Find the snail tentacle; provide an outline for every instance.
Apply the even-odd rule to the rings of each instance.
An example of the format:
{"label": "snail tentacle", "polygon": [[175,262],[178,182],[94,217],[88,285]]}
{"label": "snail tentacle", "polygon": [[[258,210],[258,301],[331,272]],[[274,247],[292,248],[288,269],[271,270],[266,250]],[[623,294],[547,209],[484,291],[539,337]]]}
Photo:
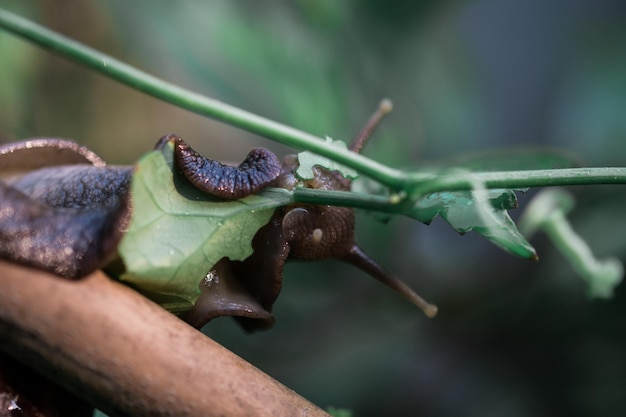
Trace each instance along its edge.
{"label": "snail tentacle", "polygon": [[378,126],[384,117],[391,112],[393,108],[393,102],[389,99],[385,98],[380,102],[378,107],[367,122],[364,127],[354,139],[349,148],[352,151],[359,154],[362,148]]}
{"label": "snail tentacle", "polygon": [[363,251],[360,247],[355,244],[342,258],[342,260],[360,269],[380,282],[396,291],[422,310],[427,317],[432,318],[436,316],[438,312],[437,306],[429,303],[403,282],[383,269],[378,263]]}

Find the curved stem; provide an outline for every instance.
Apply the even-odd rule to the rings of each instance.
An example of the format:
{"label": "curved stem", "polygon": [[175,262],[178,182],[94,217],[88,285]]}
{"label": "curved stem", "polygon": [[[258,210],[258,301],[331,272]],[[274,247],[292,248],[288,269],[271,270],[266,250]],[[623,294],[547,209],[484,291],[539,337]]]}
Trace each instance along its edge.
{"label": "curved stem", "polygon": [[268,119],[172,84],[122,62],[94,49],[61,35],[33,22],[6,11],[0,8],[0,26],[16,35],[98,72],[106,76],[159,99],[202,115],[210,117],[290,146],[307,150],[325,156],[354,169],[392,188],[401,188],[405,176],[402,171],[388,167],[362,155],[339,148],[328,143],[323,139],[291,127]]}

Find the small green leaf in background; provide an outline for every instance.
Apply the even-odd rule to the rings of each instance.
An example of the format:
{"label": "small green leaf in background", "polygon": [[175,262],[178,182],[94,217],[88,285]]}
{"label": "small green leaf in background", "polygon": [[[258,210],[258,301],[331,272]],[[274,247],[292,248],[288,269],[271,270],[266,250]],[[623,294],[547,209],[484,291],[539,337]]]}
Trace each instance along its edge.
{"label": "small green leaf in background", "polygon": [[131,185],[133,214],[129,228],[120,245],[119,252],[127,270],[120,278],[171,310],[183,310],[191,307],[199,294],[198,284],[217,261],[224,257],[234,260],[243,260],[252,253],[251,241],[258,229],[268,222],[275,208],[286,203],[280,193],[267,192],[234,201],[224,201],[207,195],[196,189],[181,176],[174,167],[172,146],[167,146],[161,151],[153,151],[144,156],[136,166]]}
{"label": "small green leaf in background", "polygon": [[[298,153],[299,166],[296,172],[301,179],[306,180],[314,178],[313,170],[312,169],[315,165],[319,165],[331,170],[336,170],[342,173],[343,177],[354,179],[358,177],[358,173],[352,169],[338,163],[329,159],[308,151]],[[326,141],[340,148],[347,149],[347,146],[345,142],[338,140],[334,140],[326,135]]]}
{"label": "small green leaf in background", "polygon": [[512,190],[491,190],[480,189],[469,191],[431,193],[418,199],[412,210],[406,215],[428,225],[438,214],[448,222],[453,229],[460,233],[464,233],[474,230],[505,250],[519,256],[533,259],[537,257],[535,250],[521,234],[507,212],[508,209],[516,208],[517,200]]}

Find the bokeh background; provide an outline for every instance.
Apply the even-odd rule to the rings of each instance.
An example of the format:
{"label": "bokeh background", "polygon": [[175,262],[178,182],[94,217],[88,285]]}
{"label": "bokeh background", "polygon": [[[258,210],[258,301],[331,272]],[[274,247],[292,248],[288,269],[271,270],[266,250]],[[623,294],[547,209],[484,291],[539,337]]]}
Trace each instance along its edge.
{"label": "bokeh background", "polygon": [[[423,1],[345,0],[244,1],[78,0],[31,2],[0,0],[0,5],[174,83],[315,134],[349,140],[360,128],[382,97],[391,97],[396,107],[364,152],[392,166],[407,167],[486,150],[545,147],[565,149],[589,166],[626,165],[626,2],[619,0],[526,0]],[[206,333],[318,405],[348,408],[357,416],[618,416],[626,414],[626,292],[622,284],[611,301],[589,300],[584,284],[545,238],[533,239],[541,260],[537,263],[514,258],[473,233],[460,237],[439,219],[428,227],[400,217],[384,225],[359,212],[357,239],[374,257],[440,308],[440,316],[430,321],[403,299],[352,268],[330,261],[317,264],[291,264],[285,271],[285,288],[275,307],[277,324],[269,333],[246,335],[228,318],[207,325]],[[0,137],[5,141],[41,136],[67,137],[83,142],[112,163],[132,163],[166,132],[177,132],[203,153],[222,160],[241,160],[251,146],[266,146],[280,154],[292,151],[267,140],[162,103],[0,32]],[[575,187],[578,206],[570,218],[599,257],[614,256],[626,260],[626,233],[624,186]],[[520,195],[521,212],[529,197]]]}

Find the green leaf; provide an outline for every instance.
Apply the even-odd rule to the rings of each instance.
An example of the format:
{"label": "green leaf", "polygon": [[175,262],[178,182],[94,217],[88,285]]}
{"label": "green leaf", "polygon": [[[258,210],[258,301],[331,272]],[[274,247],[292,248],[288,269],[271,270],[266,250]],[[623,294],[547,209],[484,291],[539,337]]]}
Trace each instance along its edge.
{"label": "green leaf", "polygon": [[[473,197],[471,191],[458,191],[456,192],[439,192],[428,194],[417,200],[413,208],[409,213],[410,217],[415,219],[423,223],[428,224],[438,215],[445,215],[448,211],[457,212],[476,212],[476,206],[472,203]],[[513,190],[503,189],[487,190],[488,201],[494,208],[505,210],[517,208],[517,199]],[[467,226],[462,226],[456,230],[462,233],[468,231]],[[471,223],[469,219],[464,223]]]}
{"label": "green leaf", "polygon": [[[342,173],[343,177],[354,179],[358,177],[358,173],[354,170],[327,158],[308,151],[298,153],[299,166],[296,173],[300,179],[306,180],[314,178],[313,169],[314,165],[319,165],[331,170],[336,170]],[[346,143],[338,140],[334,140],[328,136],[326,136],[326,141],[340,148],[347,149]]]}
{"label": "green leaf", "polygon": [[418,199],[411,211],[406,215],[428,225],[438,214],[447,221],[453,229],[460,233],[465,233],[472,230],[479,233],[500,247],[516,255],[527,258],[536,258],[536,251],[520,233],[506,210],[517,207],[517,200],[512,190],[491,190],[479,189],[471,191],[447,192],[439,192],[426,195]]}
{"label": "green leaf", "polygon": [[275,208],[288,202],[286,194],[269,191],[234,201],[224,201],[205,194],[195,188],[180,175],[174,167],[172,146],[166,146],[163,150],[150,152],[141,159],[136,166],[131,185],[133,214],[129,228],[120,245],[119,252],[127,270],[120,278],[171,310],[185,309],[191,307],[199,294],[198,284],[216,262],[225,257],[235,260],[243,260],[252,253],[251,241],[258,229],[268,222]]}

